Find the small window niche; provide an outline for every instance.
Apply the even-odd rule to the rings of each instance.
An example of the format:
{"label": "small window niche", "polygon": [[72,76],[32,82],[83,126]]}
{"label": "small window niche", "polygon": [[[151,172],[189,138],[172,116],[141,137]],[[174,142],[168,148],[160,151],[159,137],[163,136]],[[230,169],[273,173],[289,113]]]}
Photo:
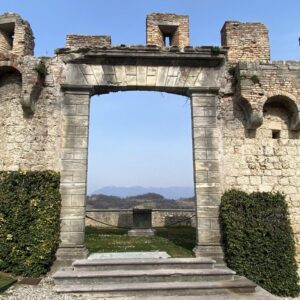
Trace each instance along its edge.
{"label": "small window niche", "polygon": [[272,130],[272,139],[280,139],[280,132],[281,134],[280,130],[274,130],[276,129]]}
{"label": "small window niche", "polygon": [[0,33],[2,36],[2,40],[6,40],[7,44],[6,46],[7,50],[12,50],[13,48],[13,41],[15,30],[15,23],[11,22],[12,23],[8,23],[0,24]]}
{"label": "small window niche", "polygon": [[159,29],[160,29],[164,45],[164,47],[178,46],[178,40],[177,42],[175,41],[179,39],[174,38],[178,29],[178,26],[176,25],[159,25]]}

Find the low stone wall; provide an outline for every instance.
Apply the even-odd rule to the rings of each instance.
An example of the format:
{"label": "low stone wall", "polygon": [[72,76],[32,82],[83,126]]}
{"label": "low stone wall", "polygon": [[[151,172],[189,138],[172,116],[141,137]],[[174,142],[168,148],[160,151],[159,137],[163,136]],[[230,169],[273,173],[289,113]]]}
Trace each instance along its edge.
{"label": "low stone wall", "polygon": [[[87,209],[86,214],[86,225],[105,228],[113,226],[114,227],[120,227],[131,228],[133,223],[132,218],[132,210],[130,209]],[[195,211],[191,209],[175,209],[171,210],[167,209],[152,209],[152,227],[179,226],[191,226],[196,227],[196,222]],[[91,220],[93,219],[98,221]]]}

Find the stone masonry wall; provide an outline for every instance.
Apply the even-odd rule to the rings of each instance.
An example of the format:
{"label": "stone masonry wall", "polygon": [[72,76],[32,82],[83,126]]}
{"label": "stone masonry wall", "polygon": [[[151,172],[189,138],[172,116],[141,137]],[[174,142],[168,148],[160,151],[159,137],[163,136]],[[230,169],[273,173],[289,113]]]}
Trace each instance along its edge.
{"label": "stone masonry wall", "polygon": [[270,53],[268,31],[264,25],[260,23],[243,23],[236,21],[226,21],[221,31],[221,42],[222,46],[230,47],[229,48],[227,55],[228,62],[236,63],[243,60],[250,61],[259,61],[268,62],[270,59]]}
{"label": "stone masonry wall", "polygon": [[170,36],[170,46],[178,46],[179,48],[183,48],[189,45],[189,20],[188,16],[181,16],[173,14],[166,14],[154,13],[147,16],[146,24],[147,32],[147,45],[156,45],[164,48],[164,36]]}
{"label": "stone masonry wall", "polygon": [[[255,130],[247,130],[247,124],[245,116],[245,111],[240,104],[239,99],[229,95],[220,99],[218,112],[219,116],[219,127],[222,131],[222,139],[223,149],[221,154],[222,168],[222,179],[223,191],[234,188],[249,192],[256,191],[266,192],[277,191],[283,192],[286,196],[290,214],[291,223],[295,236],[297,256],[298,263],[300,263],[300,164],[300,133],[290,129],[291,119],[291,111],[285,101],[299,100],[300,82],[300,63],[279,63],[262,64],[263,71],[257,73],[260,82],[255,84],[249,83],[252,88],[244,89],[252,96],[258,88],[260,91],[250,102],[254,107],[257,102],[262,104],[263,123]],[[253,69],[249,68],[247,74],[253,74]]]}
{"label": "stone masonry wall", "polygon": [[107,47],[111,46],[111,37],[109,36],[88,35],[87,35],[70,34],[66,36],[66,47],[69,48],[76,47],[80,48],[87,47],[101,47],[105,46]]}
{"label": "stone masonry wall", "polygon": [[0,118],[1,122],[0,131],[1,140],[0,147],[0,170],[43,170],[48,169],[60,171],[61,131],[61,123],[60,94],[58,83],[58,79],[61,74],[62,64],[55,59],[47,61],[47,66],[50,73],[46,78],[45,85],[36,103],[36,110],[34,115],[26,117],[20,102],[21,98],[22,84],[22,80],[20,75],[17,71],[10,68],[0,73]]}

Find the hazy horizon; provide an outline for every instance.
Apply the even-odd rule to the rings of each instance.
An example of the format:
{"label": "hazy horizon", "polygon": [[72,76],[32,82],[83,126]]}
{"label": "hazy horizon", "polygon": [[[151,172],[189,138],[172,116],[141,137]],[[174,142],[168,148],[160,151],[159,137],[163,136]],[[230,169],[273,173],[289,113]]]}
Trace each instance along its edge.
{"label": "hazy horizon", "polygon": [[102,194],[109,196],[127,197],[145,194],[148,193],[154,193],[159,194],[163,196],[167,199],[172,199],[189,198],[194,196],[194,186],[180,186],[158,187],[132,186],[122,187],[120,186],[106,186],[98,189],[87,196]]}

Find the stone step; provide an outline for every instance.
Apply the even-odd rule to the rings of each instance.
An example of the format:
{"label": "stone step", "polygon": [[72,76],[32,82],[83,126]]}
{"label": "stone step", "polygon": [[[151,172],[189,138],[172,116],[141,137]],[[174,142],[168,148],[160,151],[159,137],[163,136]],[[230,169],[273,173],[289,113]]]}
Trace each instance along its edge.
{"label": "stone step", "polygon": [[139,282],[147,283],[154,282],[191,281],[189,282],[204,281],[229,280],[233,279],[235,272],[229,269],[184,269],[180,270],[168,269],[159,269],[157,270],[125,270],[103,271],[71,271],[65,270],[56,272],[53,276],[56,285],[81,284],[92,285],[96,284],[100,285],[112,283],[134,283],[132,282],[141,283]]}
{"label": "stone step", "polygon": [[159,259],[145,258],[143,259],[90,259],[78,260],[73,263],[74,270],[89,271],[121,270],[137,270],[170,269],[209,269],[213,268],[215,261],[209,258],[161,258]]}
{"label": "stone step", "polygon": [[241,278],[242,279],[231,280],[213,281],[207,282],[203,281],[197,282],[180,282],[176,281],[168,282],[134,283],[119,284],[91,285],[80,284],[66,285],[56,285],[55,290],[60,293],[89,293],[96,294],[100,297],[105,297],[118,296],[123,297],[136,296],[140,298],[144,297],[167,296],[188,296],[193,295],[197,296],[210,295],[218,295],[230,292],[231,293],[251,293],[255,292],[256,285],[247,279]]}

